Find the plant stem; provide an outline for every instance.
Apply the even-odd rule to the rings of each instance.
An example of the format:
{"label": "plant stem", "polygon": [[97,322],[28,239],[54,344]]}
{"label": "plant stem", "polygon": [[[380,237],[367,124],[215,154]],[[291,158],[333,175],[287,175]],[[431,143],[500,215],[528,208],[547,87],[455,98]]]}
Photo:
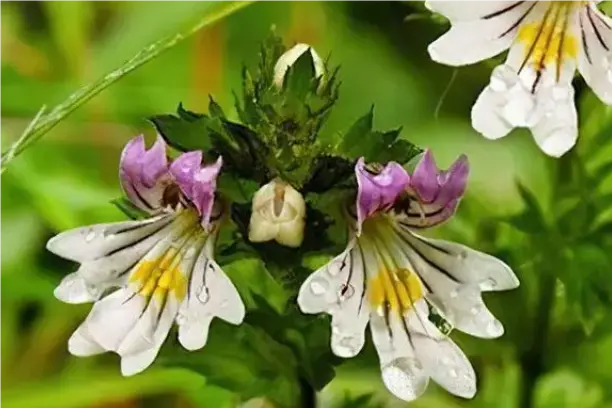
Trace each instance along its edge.
{"label": "plant stem", "polygon": [[316,397],[317,396],[316,391],[306,379],[302,378],[299,380],[300,388],[300,403],[299,408],[317,408]]}
{"label": "plant stem", "polygon": [[547,343],[551,321],[551,313],[554,306],[555,288],[556,278],[550,271],[546,270],[541,272],[539,283],[539,302],[535,316],[532,334],[532,343],[530,349],[525,352],[521,358],[521,363],[523,375],[521,401],[520,408],[531,408],[535,406],[535,389],[538,379],[544,370],[544,354]]}

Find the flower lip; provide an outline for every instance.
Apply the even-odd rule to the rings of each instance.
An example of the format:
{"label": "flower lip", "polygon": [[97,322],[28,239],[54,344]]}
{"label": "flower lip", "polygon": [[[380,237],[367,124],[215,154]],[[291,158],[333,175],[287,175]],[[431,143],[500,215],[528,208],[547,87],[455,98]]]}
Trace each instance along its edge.
{"label": "flower lip", "polygon": [[378,168],[366,165],[363,157],[356,162],[355,171],[358,187],[356,203],[357,215],[357,230],[361,232],[361,225],[367,218],[380,211],[390,207],[409,184],[410,177],[404,168],[398,163],[394,162],[390,162],[377,172]]}

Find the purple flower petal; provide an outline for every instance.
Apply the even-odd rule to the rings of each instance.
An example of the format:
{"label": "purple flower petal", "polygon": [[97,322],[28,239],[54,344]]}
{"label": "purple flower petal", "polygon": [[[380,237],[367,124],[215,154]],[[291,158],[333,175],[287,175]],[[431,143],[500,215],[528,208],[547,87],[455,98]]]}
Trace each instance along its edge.
{"label": "purple flower petal", "polygon": [[417,228],[425,228],[437,225],[445,221],[453,215],[465,191],[469,170],[469,164],[466,155],[461,155],[446,171],[438,169],[431,154],[428,149],[417,166],[411,179],[409,189],[412,199],[409,209],[401,215],[405,218],[404,223]]}
{"label": "purple flower petal", "polygon": [[198,211],[202,219],[201,223],[206,228],[208,226],[214,203],[216,187],[216,181],[222,165],[222,157],[217,158],[216,163],[202,167],[202,152],[198,151],[183,154],[172,163],[170,167],[170,172],[176,181],[184,195],[191,201]]}
{"label": "purple flower petal", "polygon": [[429,202],[433,201],[438,193],[439,185],[439,171],[432,154],[428,148],[424,154],[421,160],[416,167],[411,178],[411,186],[418,192],[421,199],[426,202]]}
{"label": "purple flower petal", "polygon": [[121,185],[129,199],[138,207],[146,211],[151,212],[160,207],[163,191],[163,187],[160,181],[167,175],[168,165],[166,155],[166,145],[160,137],[148,152],[145,146],[144,136],[140,135],[129,141],[125,146],[121,155],[119,173]]}
{"label": "purple flower petal", "polygon": [[392,205],[400,194],[404,191],[410,182],[410,178],[408,174],[402,166],[395,162],[390,162],[384,167],[380,173],[375,174],[367,170],[365,164],[364,159],[360,158],[355,166],[355,170],[358,186],[356,205],[358,222],[357,223],[358,232],[366,218]]}
{"label": "purple flower petal", "polygon": [[200,170],[202,161],[202,151],[194,151],[190,152],[184,153],[174,160],[170,166],[170,172],[185,195],[191,198],[191,194],[194,175]]}

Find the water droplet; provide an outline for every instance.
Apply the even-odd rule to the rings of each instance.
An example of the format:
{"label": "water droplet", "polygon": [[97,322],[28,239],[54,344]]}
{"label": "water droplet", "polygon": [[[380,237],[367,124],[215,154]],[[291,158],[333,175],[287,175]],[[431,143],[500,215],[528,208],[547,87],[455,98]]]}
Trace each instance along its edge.
{"label": "water droplet", "polygon": [[208,289],[207,287],[204,287],[197,296],[198,300],[202,303],[207,303],[210,297],[209,294]]}
{"label": "water droplet", "polygon": [[321,279],[316,279],[311,282],[310,287],[312,293],[316,296],[320,296],[324,294],[327,290],[328,286],[327,282]]}
{"label": "water droplet", "polygon": [[355,291],[354,290],[353,286],[349,284],[342,284],[339,291],[339,295],[340,301],[343,301],[352,297]]}
{"label": "water droplet", "polygon": [[338,275],[340,271],[341,265],[341,263],[337,262],[332,262],[327,269],[328,272],[330,276],[334,277]]}
{"label": "water droplet", "polygon": [[450,298],[457,298],[458,294],[458,291],[456,290],[454,290],[450,292],[449,295]]}
{"label": "water droplet", "polygon": [[440,358],[442,359],[440,360],[443,365],[447,365],[450,364],[450,359],[447,357],[444,356]]}
{"label": "water droplet", "polygon": [[456,378],[458,375],[455,369],[450,369],[449,371],[449,375],[454,378]]}
{"label": "water droplet", "polygon": [[470,309],[470,313],[474,316],[478,315],[480,311],[480,308],[476,307],[474,307]]}
{"label": "water droplet", "polygon": [[229,301],[227,300],[223,300],[220,304],[220,308],[225,308],[229,306]]}
{"label": "water droplet", "polygon": [[425,391],[428,382],[428,378],[422,371],[420,365],[417,360],[405,357],[394,360],[388,364],[381,367],[382,378],[385,385],[390,391],[399,398],[409,401],[416,399]]}
{"label": "water droplet", "polygon": [[187,322],[187,318],[183,313],[179,312],[176,318],[176,324],[178,325],[182,325],[186,323]]}
{"label": "water droplet", "polygon": [[92,229],[91,228],[85,238],[86,243],[87,242],[90,242],[95,238],[96,234],[94,230]]}

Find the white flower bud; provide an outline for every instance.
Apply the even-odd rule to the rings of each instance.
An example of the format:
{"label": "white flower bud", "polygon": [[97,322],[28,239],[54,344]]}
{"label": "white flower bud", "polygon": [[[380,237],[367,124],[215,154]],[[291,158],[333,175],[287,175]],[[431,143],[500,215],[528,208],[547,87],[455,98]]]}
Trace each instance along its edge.
{"label": "white flower bud", "polygon": [[315,50],[308,45],[303,43],[299,43],[284,53],[278,60],[274,69],[274,84],[280,88],[283,86],[284,79],[288,69],[292,66],[303,53],[310,49],[311,56],[313,61],[315,71],[315,75],[317,78],[324,75],[324,64],[322,60]]}
{"label": "white flower bud", "polygon": [[249,227],[249,241],[254,242],[263,242],[275,240],[280,244],[290,247],[299,247],[303,241],[305,222],[306,204],[301,194],[290,185],[278,178],[261,187],[255,194],[252,201],[252,212]]}

